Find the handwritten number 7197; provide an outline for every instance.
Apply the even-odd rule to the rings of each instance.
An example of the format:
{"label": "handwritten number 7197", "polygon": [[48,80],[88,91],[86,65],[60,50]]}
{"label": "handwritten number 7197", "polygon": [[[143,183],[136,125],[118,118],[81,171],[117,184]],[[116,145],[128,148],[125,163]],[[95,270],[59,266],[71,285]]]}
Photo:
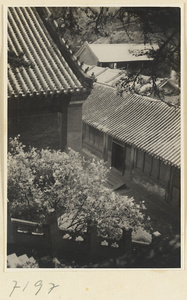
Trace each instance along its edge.
{"label": "handwritten number 7197", "polygon": [[[33,285],[37,288],[38,288],[36,292],[35,293],[35,297],[38,294],[43,286],[43,282],[44,281],[40,280],[38,281]],[[14,284],[13,288],[9,296],[10,297],[11,297],[16,289],[20,289],[21,287],[22,286],[18,286],[17,281],[13,281],[14,283]],[[48,291],[48,294],[50,294],[54,289],[55,288],[59,286],[60,285],[56,285],[53,283],[49,283],[50,286],[51,284],[51,286]],[[28,281],[24,287],[23,286],[22,292],[24,292],[29,284],[29,283]]]}

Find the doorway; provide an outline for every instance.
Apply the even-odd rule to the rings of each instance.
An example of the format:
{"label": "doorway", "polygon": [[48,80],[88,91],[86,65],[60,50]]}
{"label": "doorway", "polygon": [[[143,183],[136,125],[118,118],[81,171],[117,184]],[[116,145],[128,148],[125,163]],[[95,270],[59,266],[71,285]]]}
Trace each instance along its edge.
{"label": "doorway", "polygon": [[116,167],[115,168],[123,173],[123,169],[124,155],[124,147],[119,144],[118,144],[114,142],[113,141],[112,150],[112,167]]}

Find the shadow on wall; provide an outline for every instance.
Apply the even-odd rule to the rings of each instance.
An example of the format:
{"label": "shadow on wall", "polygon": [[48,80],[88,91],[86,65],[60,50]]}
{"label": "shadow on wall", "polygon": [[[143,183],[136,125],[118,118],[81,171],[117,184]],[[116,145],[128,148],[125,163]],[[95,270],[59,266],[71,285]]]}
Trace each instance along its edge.
{"label": "shadow on wall", "polygon": [[12,119],[11,123],[9,123],[9,137],[13,137],[20,133],[20,140],[24,145],[34,147],[40,149],[49,147],[56,150],[60,150],[60,129],[58,119],[58,113],[47,114],[37,115],[22,117],[19,120],[18,128],[16,130],[16,126],[17,119]]}

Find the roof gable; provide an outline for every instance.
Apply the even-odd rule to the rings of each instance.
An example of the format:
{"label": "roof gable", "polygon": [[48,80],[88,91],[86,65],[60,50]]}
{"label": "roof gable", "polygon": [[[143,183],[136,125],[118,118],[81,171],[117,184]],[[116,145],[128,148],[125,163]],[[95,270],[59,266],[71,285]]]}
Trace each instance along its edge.
{"label": "roof gable", "polygon": [[84,88],[78,77],[75,74],[52,39],[49,33],[43,23],[36,9],[32,7],[10,7],[8,10],[8,41],[9,57],[13,56],[12,62],[17,60],[21,64],[17,66],[10,63],[8,69],[8,93],[10,97],[41,95],[66,93],[76,93],[82,91]]}
{"label": "roof gable", "polygon": [[97,64],[98,60],[98,58],[96,54],[94,53],[89,45],[91,45],[87,42],[86,41],[78,51],[77,50],[76,57],[78,58],[82,56],[83,54],[83,57],[85,53],[89,56],[89,60],[91,59],[96,62],[94,63]]}
{"label": "roof gable", "polygon": [[116,94],[116,90],[110,87],[101,85],[96,83],[91,93],[83,106],[83,121],[88,124],[118,139],[145,151],[150,154],[162,160],[166,163],[180,167],[180,108],[172,107],[161,101],[133,94],[126,94],[122,97]]}

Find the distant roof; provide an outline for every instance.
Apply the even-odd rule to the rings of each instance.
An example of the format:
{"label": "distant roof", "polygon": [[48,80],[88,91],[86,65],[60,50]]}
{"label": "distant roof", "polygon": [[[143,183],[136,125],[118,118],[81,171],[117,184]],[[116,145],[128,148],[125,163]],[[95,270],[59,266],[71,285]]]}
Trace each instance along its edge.
{"label": "distant roof", "polygon": [[79,50],[76,54],[77,56],[81,55],[81,54],[83,50],[85,46],[86,47],[90,48],[93,54],[97,57],[99,62],[120,62],[141,61],[149,60],[153,59],[149,57],[146,55],[151,49],[155,49],[154,50],[158,49],[158,45],[154,44],[150,45],[150,44],[101,44],[90,44],[86,42],[85,43]]}
{"label": "distant roof", "polygon": [[[101,83],[112,87],[116,87],[116,85],[119,80],[124,78],[128,74],[126,70],[115,69],[111,69],[108,67],[101,67],[84,64],[83,64],[82,68],[85,73],[85,70],[88,76],[94,77],[97,83]],[[168,103],[175,104],[177,104],[180,100],[180,89],[174,81],[168,78],[157,78],[156,82],[155,82],[158,88],[163,92],[164,96],[164,101]],[[152,88],[153,84],[150,76],[148,76],[140,74],[139,77],[141,77],[142,83],[135,82],[135,86],[139,92],[138,94],[144,95],[142,94],[147,91],[144,90]],[[155,96],[155,95],[151,95],[152,98],[159,98]],[[167,88],[170,87],[169,91],[165,90],[165,88]]]}
{"label": "distant roof", "polygon": [[84,64],[82,68],[83,68],[84,72],[87,68],[87,70],[86,74],[90,76],[93,74],[97,80],[98,84],[99,83],[107,84],[111,86],[115,86],[115,83],[122,77],[126,74],[126,72],[125,70],[115,69],[111,69],[107,67],[106,68]]}
{"label": "distant roof", "polygon": [[162,101],[140,96],[135,94],[124,94],[123,97],[116,94],[116,90],[114,88],[95,83],[91,93],[83,105],[83,121],[88,124],[110,135],[115,138],[125,142],[150,154],[162,160],[166,163],[179,167],[180,167],[180,108],[170,106]]}
{"label": "distant roof", "polygon": [[[8,68],[8,93],[9,97],[27,96],[31,96],[34,94],[45,94],[74,93],[83,90],[83,86],[68,64],[49,34],[38,13],[36,8],[30,7],[9,7],[8,12],[8,39],[9,61],[12,59],[12,63],[15,63],[14,67],[10,62]],[[16,66],[16,63],[21,65]]]}

